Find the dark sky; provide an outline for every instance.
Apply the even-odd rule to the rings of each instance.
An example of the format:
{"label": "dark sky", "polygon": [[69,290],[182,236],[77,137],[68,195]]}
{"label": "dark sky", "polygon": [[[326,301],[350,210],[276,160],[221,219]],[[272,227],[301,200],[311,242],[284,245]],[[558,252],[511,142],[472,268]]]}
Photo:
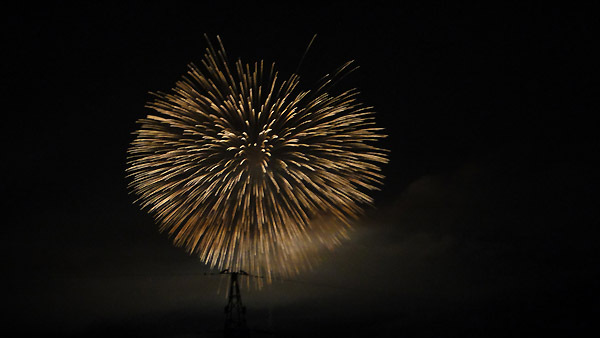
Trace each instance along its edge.
{"label": "dark sky", "polygon": [[79,5],[24,6],[4,11],[2,26],[3,160],[1,185],[5,218],[2,240],[7,320],[2,329],[39,335],[110,336],[123,333],[135,336],[218,336],[223,322],[224,280],[202,274],[210,269],[175,246],[135,204],[125,185],[126,152],[138,119],[147,115],[148,91],[168,91],[192,62],[201,60],[206,44],[202,34],[221,36],[230,55],[251,62],[263,59],[276,62],[282,74],[293,73],[313,33],[319,35],[300,68],[306,87],[347,60],[355,60],[361,68],[340,85],[360,88],[362,100],[377,109],[377,121],[390,136],[380,145],[391,150],[384,187],[348,242],[327,256],[317,269],[259,291],[249,290],[244,293],[250,327],[285,337],[345,336],[482,337],[580,333],[596,326],[593,310],[598,307],[597,210],[597,172],[591,165],[598,155],[597,124],[593,122],[599,95],[596,15],[591,8],[549,7],[545,4],[462,7],[438,3],[403,5],[343,2],[312,7],[301,2],[288,5],[259,4],[208,6],[199,1],[175,4]]}

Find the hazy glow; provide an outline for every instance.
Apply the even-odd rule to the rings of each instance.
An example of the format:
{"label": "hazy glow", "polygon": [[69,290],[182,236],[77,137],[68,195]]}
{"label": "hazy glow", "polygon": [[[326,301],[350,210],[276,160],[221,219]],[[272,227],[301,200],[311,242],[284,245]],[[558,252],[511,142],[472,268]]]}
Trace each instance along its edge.
{"label": "hazy glow", "polygon": [[327,91],[340,75],[350,72],[350,61],[331,76],[327,75],[315,90],[298,90],[299,77],[295,74],[281,81],[273,65],[265,67],[263,63],[245,64],[240,61],[230,65],[220,38],[218,49],[209,44],[200,67],[191,64],[187,73],[169,93],[158,93],[155,100],[147,105],[155,112],[138,121],[141,125],[129,150],[128,172],[132,179],[130,187],[139,197],[136,202],[151,213],[163,231],[168,231],[177,246],[182,246],[212,267],[225,268],[269,276],[294,274],[310,266],[316,249],[322,247],[333,248],[346,236],[352,220],[362,212],[362,205],[373,203],[365,191],[376,189],[382,180],[379,164],[387,162],[386,151],[369,144],[383,137],[380,128],[375,128],[372,107],[367,107],[356,101],[357,91],[353,89],[334,95]]}

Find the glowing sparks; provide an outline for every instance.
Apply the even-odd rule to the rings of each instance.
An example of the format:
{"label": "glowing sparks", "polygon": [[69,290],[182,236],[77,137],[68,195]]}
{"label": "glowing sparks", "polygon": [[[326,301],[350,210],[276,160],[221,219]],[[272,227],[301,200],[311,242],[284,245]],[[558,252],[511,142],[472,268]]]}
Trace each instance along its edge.
{"label": "glowing sparks", "polygon": [[382,180],[379,164],[387,162],[386,152],[370,144],[385,136],[374,125],[373,111],[356,100],[357,90],[350,90],[334,95],[327,92],[337,77],[350,71],[351,62],[346,63],[332,76],[326,76],[316,90],[299,91],[299,77],[295,74],[281,82],[273,64],[266,68],[263,62],[252,64],[228,63],[224,47],[218,38],[219,49],[209,44],[200,68],[191,64],[186,76],[168,93],[159,93],[148,106],[154,113],[139,121],[141,125],[129,150],[128,172],[132,179],[130,187],[139,197],[137,202],[151,213],[163,231],[168,231],[177,246],[183,246],[212,267],[228,268],[232,271],[242,270],[268,276],[275,274],[291,275],[311,265],[311,253],[319,247],[333,248],[345,237],[351,221],[363,211],[361,205],[373,203],[365,191],[376,189]]}

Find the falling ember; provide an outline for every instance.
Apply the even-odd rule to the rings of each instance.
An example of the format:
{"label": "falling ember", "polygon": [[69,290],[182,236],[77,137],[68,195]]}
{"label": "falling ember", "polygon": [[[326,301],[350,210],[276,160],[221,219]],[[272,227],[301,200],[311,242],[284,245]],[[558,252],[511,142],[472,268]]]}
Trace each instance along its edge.
{"label": "falling ember", "polygon": [[141,125],[128,151],[128,173],[132,180],[129,186],[139,197],[136,201],[154,217],[161,231],[167,231],[177,245],[198,256],[211,267],[228,268],[232,271],[243,270],[270,278],[274,275],[292,275],[310,266],[316,249],[323,247],[332,249],[346,236],[352,220],[362,214],[362,206],[373,202],[365,191],[377,189],[383,178],[379,164],[387,162],[387,152],[370,144],[385,136],[374,125],[374,111],[356,100],[358,92],[354,89],[335,94],[327,92],[338,77],[351,71],[351,62],[346,63],[332,76],[326,75],[316,90],[298,90],[299,76],[294,74],[281,82],[273,64],[266,68],[263,63],[245,64],[240,61],[230,64],[220,38],[218,50],[210,43],[200,67],[191,64],[187,73],[169,93],[158,93],[155,100],[146,105],[155,112],[137,122]]}

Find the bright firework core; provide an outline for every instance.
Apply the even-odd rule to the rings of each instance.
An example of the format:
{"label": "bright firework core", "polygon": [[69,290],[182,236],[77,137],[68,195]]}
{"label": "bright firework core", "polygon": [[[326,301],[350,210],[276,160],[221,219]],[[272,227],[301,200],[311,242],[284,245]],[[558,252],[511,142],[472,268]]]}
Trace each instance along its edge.
{"label": "bright firework core", "polygon": [[242,144],[236,149],[231,149],[236,152],[235,157],[241,157],[246,164],[249,170],[254,170],[254,168],[260,168],[262,173],[266,173],[267,168],[273,146],[268,143],[270,137],[268,135],[267,131],[262,131],[254,141],[258,141],[253,143],[249,140],[247,134],[244,132],[241,140]]}
{"label": "bright firework core", "polygon": [[373,202],[365,191],[376,189],[383,177],[379,165],[388,161],[386,151],[371,144],[384,136],[375,126],[373,109],[356,101],[357,90],[347,90],[337,95],[327,92],[340,76],[351,71],[349,61],[331,76],[326,76],[315,90],[298,90],[299,76],[294,74],[284,81],[280,81],[274,65],[265,68],[263,62],[253,64],[229,63],[221,39],[218,50],[209,43],[201,68],[190,64],[190,70],[169,94],[161,93],[147,106],[155,111],[139,122],[141,126],[129,150],[129,174],[133,179],[129,186],[140,198],[136,201],[151,213],[163,231],[168,231],[177,246],[183,246],[213,267],[228,268],[232,271],[242,270],[266,276],[294,274],[311,266],[318,258],[318,251],[324,247],[332,250],[347,235],[351,221],[362,213],[362,206]]}

